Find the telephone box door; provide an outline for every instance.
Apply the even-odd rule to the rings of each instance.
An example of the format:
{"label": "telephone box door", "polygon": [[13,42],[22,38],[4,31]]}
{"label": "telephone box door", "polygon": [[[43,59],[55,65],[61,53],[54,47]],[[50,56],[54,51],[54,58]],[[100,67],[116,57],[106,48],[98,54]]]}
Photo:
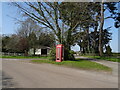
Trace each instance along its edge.
{"label": "telephone box door", "polygon": [[56,46],[56,62],[62,62],[63,60],[63,52],[64,54],[63,46],[64,45],[60,44]]}

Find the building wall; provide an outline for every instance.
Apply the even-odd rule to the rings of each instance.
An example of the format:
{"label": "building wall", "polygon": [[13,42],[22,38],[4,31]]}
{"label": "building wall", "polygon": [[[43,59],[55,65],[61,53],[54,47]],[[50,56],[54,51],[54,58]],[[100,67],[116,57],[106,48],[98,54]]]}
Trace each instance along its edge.
{"label": "building wall", "polygon": [[[36,49],[35,55],[42,55],[41,50],[42,49]],[[34,50],[32,49],[30,49],[28,53],[29,55],[33,55],[34,54]],[[50,49],[47,49],[47,55],[49,55],[49,53]]]}
{"label": "building wall", "polygon": [[41,49],[36,49],[35,55],[41,55]]}
{"label": "building wall", "polygon": [[47,49],[47,55],[49,55],[50,49]]}
{"label": "building wall", "polygon": [[33,48],[29,50],[28,53],[29,55],[33,55],[34,53]]}

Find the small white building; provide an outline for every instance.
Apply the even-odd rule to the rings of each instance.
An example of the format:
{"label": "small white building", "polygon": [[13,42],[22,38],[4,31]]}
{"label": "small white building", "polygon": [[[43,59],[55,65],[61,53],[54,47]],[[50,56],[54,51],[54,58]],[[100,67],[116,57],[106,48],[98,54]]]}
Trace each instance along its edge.
{"label": "small white building", "polygon": [[[39,46],[39,48],[36,48],[35,53],[35,55],[49,55],[50,47],[43,46]],[[33,55],[34,54],[34,50],[35,49],[31,48],[28,53],[29,55]]]}

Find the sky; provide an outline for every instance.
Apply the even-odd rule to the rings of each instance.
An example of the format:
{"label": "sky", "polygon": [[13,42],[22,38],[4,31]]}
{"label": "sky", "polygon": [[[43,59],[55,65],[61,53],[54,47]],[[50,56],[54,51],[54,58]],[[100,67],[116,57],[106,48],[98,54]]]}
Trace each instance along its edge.
{"label": "sky", "polygon": [[[11,17],[19,18],[19,14],[17,10],[17,9],[10,6],[9,6],[7,2],[0,2],[0,33],[1,31],[1,27],[2,29],[2,34],[14,34],[16,32],[18,25],[16,24],[16,20],[15,20],[12,18]],[[104,28],[107,28],[108,26],[112,26],[111,30],[109,31],[112,32],[112,40],[110,41],[110,45],[112,49],[112,52],[118,52],[118,28],[117,30],[114,26],[114,20],[110,19],[106,19],[108,20],[105,20],[104,24]],[[78,45],[77,45],[73,47],[70,48],[75,51],[79,51],[80,49]],[[107,17],[108,13],[108,12],[106,12],[105,14]]]}
{"label": "sky", "polygon": [[2,31],[2,3],[0,3],[0,34]]}

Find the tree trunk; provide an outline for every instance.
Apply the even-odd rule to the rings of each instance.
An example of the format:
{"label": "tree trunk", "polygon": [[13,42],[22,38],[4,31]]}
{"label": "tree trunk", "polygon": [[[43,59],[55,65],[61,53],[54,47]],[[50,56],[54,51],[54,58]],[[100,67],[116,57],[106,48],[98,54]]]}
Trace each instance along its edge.
{"label": "tree trunk", "polygon": [[34,55],[35,57],[35,53],[36,49],[34,47],[33,49]]}
{"label": "tree trunk", "polygon": [[26,49],[24,55],[24,56],[28,56],[28,53]]}
{"label": "tree trunk", "polygon": [[103,0],[102,0],[101,7],[101,18],[100,25],[99,38],[99,55],[102,56],[103,54],[103,50],[102,39],[102,35],[104,22],[104,5]]}
{"label": "tree trunk", "polygon": [[96,39],[98,26],[98,23],[96,23],[94,31],[94,37],[93,48],[93,52],[94,54],[98,53],[97,50],[98,50],[97,46],[98,48],[97,44]]}
{"label": "tree trunk", "polygon": [[87,53],[90,53],[90,46],[89,37],[90,39],[89,34],[89,29],[88,27],[86,31],[87,35]]}

